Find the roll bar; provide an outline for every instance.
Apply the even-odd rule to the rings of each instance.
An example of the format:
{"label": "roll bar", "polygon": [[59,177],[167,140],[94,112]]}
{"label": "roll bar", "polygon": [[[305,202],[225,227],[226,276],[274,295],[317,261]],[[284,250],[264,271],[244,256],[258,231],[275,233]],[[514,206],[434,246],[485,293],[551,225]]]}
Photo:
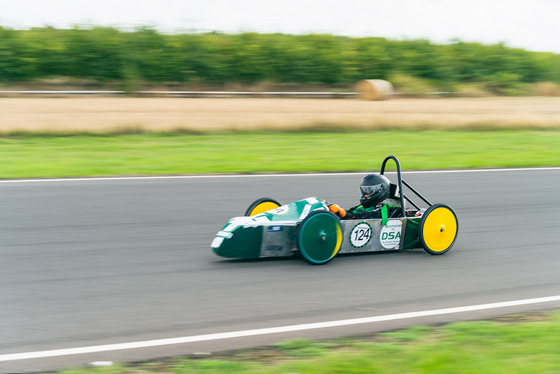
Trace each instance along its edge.
{"label": "roll bar", "polygon": [[398,159],[392,155],[388,155],[384,160],[381,167],[380,174],[384,175],[386,165],[389,160],[393,160],[395,163],[397,168],[398,184],[401,206],[401,211],[402,217],[406,217],[406,214],[404,200],[405,200],[411,204],[417,209],[420,209],[420,207],[404,194],[403,184],[412,192],[417,196],[429,206],[433,205],[424,197],[405,181],[402,178],[400,163]]}

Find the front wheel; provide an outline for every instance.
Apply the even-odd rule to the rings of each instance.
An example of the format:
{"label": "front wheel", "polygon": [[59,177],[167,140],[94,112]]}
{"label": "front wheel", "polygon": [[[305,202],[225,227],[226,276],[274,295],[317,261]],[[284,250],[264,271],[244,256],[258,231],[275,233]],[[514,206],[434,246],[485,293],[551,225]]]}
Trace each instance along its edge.
{"label": "front wheel", "polygon": [[455,242],[458,232],[458,220],[456,215],[450,207],[444,204],[434,204],[426,210],[419,225],[419,237],[425,251],[430,254],[435,255],[440,255],[449,251]]}
{"label": "front wheel", "polygon": [[343,238],[342,227],[339,218],[330,212],[321,210],[313,212],[306,217],[301,224],[298,231],[298,249],[306,261],[314,265],[327,263],[333,259],[341,248]]}
{"label": "front wheel", "polygon": [[281,205],[279,202],[271,198],[265,197],[256,200],[250,205],[245,213],[245,216],[252,216],[274,209],[280,207]]}

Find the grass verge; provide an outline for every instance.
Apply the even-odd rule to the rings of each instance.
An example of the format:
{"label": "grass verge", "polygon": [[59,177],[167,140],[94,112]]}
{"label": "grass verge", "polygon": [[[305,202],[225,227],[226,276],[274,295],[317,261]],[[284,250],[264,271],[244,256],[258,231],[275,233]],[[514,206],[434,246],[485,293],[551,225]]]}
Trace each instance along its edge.
{"label": "grass verge", "polygon": [[399,158],[405,170],[489,167],[513,167],[560,166],[560,131],[505,130],[501,131],[394,131],[330,132],[252,132],[213,134],[148,133],[113,135],[25,135],[0,137],[0,178],[39,178],[126,175],[156,175],[212,173],[313,172],[362,171],[377,170],[385,155],[394,154]]}
{"label": "grass verge", "polygon": [[440,326],[419,326],[401,330],[361,337],[326,341],[294,340],[272,346],[219,354],[207,357],[188,357],[172,358],[147,362],[99,368],[66,370],[61,374],[114,374],[171,373],[175,374],[200,373],[310,373],[459,373],[552,373],[560,370],[560,312],[541,312],[503,317],[491,321],[461,322]]}

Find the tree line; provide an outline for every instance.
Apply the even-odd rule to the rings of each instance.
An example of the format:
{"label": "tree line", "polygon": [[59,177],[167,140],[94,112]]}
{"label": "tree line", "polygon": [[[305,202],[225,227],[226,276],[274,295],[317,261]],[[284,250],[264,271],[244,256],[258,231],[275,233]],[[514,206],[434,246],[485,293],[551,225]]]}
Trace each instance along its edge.
{"label": "tree line", "polygon": [[429,83],[441,90],[454,90],[461,84],[478,83],[494,89],[538,82],[552,82],[560,85],[560,54],[535,52],[509,47],[501,43],[491,45],[455,40],[445,44],[435,44],[427,40],[391,40],[379,37],[351,37],[322,34],[297,35],[248,33],[228,34],[215,32],[201,33],[164,34],[147,27],[129,31],[108,27],[76,27],[72,29],[58,29],[47,27],[18,30],[0,27],[0,83],[9,84],[34,81],[51,77],[90,80],[98,83],[119,82],[126,84],[197,84],[224,85],[230,83],[253,84],[261,82],[332,85],[349,85],[363,79],[397,79],[406,77]]}

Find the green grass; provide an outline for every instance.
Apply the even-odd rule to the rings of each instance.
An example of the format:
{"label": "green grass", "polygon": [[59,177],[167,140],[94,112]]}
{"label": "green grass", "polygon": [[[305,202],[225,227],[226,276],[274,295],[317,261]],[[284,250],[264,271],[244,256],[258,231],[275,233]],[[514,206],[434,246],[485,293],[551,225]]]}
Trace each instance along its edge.
{"label": "green grass", "polygon": [[132,364],[124,364],[103,368],[67,370],[62,374],[121,374],[162,373],[177,374],[200,373],[267,373],[271,374],[290,373],[312,374],[357,373],[471,373],[558,373],[560,369],[560,311],[550,313],[535,313],[515,316],[511,319],[500,319],[492,321],[460,322],[437,327],[431,326],[420,326],[393,332],[376,334],[364,337],[325,341],[295,340],[272,346],[218,354],[208,357],[183,357]]}
{"label": "green grass", "polygon": [[98,136],[94,135],[74,135],[68,136],[28,135],[0,137],[0,178],[46,178],[57,177],[218,173],[303,172],[366,171],[379,169],[381,161],[386,155],[395,154],[405,170],[487,167],[511,167],[560,166],[560,131],[416,131],[338,132],[271,132],[192,135],[186,134],[133,134]]}

